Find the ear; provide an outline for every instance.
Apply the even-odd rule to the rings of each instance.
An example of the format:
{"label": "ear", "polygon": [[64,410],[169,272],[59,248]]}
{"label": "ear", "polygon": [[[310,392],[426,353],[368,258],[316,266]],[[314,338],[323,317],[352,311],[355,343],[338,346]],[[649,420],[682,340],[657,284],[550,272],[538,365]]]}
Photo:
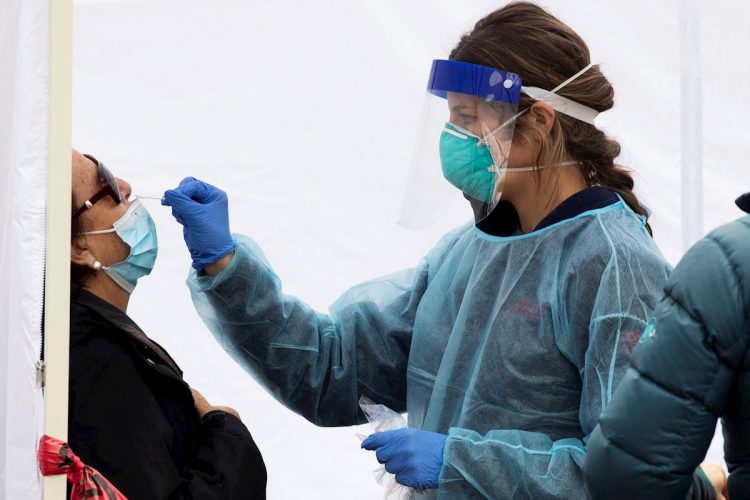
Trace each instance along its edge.
{"label": "ear", "polygon": [[545,133],[545,135],[549,134],[553,125],[555,117],[555,110],[547,103],[543,101],[535,101],[529,109],[529,120]]}
{"label": "ear", "polygon": [[90,252],[87,246],[86,239],[84,236],[78,236],[71,244],[71,262],[83,266],[92,267],[96,259]]}

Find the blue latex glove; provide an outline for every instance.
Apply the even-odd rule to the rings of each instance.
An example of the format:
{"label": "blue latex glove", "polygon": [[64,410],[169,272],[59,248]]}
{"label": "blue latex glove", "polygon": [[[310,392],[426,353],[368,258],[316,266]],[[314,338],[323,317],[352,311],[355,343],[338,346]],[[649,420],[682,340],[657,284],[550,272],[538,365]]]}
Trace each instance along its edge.
{"label": "blue latex glove", "polygon": [[162,205],[171,206],[173,215],[178,222],[183,225],[183,236],[191,255],[194,269],[200,270],[207,265],[216,261],[235,250],[235,245],[229,231],[228,210],[228,199],[225,192],[209,184],[191,177],[187,177],[182,180],[177,188],[165,191],[162,201]]}
{"label": "blue latex glove", "polygon": [[364,440],[361,445],[364,449],[376,451],[377,460],[385,465],[386,471],[394,474],[398,483],[420,490],[438,487],[438,481],[443,462],[443,453],[447,437],[443,434],[410,428],[403,428],[395,430],[374,433]]}

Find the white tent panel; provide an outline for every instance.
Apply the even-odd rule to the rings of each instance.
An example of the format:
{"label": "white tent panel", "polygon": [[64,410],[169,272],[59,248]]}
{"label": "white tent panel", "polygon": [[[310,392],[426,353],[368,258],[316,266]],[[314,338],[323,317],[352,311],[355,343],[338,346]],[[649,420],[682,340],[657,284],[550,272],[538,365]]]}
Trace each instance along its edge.
{"label": "white tent panel", "polygon": [[[415,264],[445,230],[469,218],[468,207],[456,206],[448,218],[421,232],[408,232],[395,225],[410,161],[431,59],[444,57],[475,20],[501,4],[490,1],[399,2],[395,0],[296,2],[222,0],[213,2],[185,1],[89,1],[76,3],[74,97],[74,145],[97,156],[142,194],[158,194],[189,174],[210,181],[229,192],[232,228],[257,239],[282,279],[287,293],[295,294],[322,311],[351,284]],[[354,433],[367,429],[318,429],[278,404],[223,353],[194,312],[184,280],[189,264],[180,229],[167,210],[155,203],[149,206],[159,229],[160,255],[155,271],[138,286],[128,312],[148,334],[165,346],[185,371],[186,379],[215,403],[237,407],[263,453],[269,470],[269,498],[378,498],[382,493],[370,474],[377,465],[372,454],[361,451]],[[681,45],[678,1],[617,3],[592,0],[551,0],[543,3],[581,34],[617,90],[616,107],[597,122],[623,145],[622,162],[635,171],[637,192],[652,211],[655,239],[672,263],[683,253],[681,187]],[[735,27],[750,9],[737,0],[731,9],[707,9],[701,16],[702,63],[705,229],[740,216],[731,200],[750,184],[750,172],[741,166],[747,102],[734,102],[730,89],[740,88],[749,69],[737,63],[750,35]]]}
{"label": "white tent panel", "polygon": [[750,109],[750,101],[745,97],[743,89],[750,80],[750,66],[741,61],[750,44],[750,32],[747,28],[747,20],[750,13],[750,4],[737,0],[719,5],[701,2],[701,49],[703,120],[703,160],[704,226],[706,231],[718,225],[738,217],[738,212],[730,201],[743,192],[750,191],[750,168],[746,165],[750,149],[748,140],[750,129],[747,119]]}
{"label": "white tent panel", "polygon": [[41,484],[36,461],[36,447],[41,432],[42,406],[41,391],[36,384],[35,362],[40,358],[45,250],[45,213],[48,146],[48,45],[47,2],[36,0],[4,0],[0,6],[0,120],[0,270],[4,286],[0,288],[0,398],[4,403],[0,408],[0,498],[18,499],[41,498]]}

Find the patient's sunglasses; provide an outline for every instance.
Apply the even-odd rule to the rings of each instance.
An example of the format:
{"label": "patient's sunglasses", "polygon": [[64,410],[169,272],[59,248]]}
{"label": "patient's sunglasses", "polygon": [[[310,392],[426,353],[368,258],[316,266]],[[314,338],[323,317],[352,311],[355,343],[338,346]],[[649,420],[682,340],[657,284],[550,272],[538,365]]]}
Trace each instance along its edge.
{"label": "patient's sunglasses", "polygon": [[82,155],[94,162],[97,166],[97,170],[98,176],[103,186],[94,196],[84,202],[82,206],[77,209],[72,215],[72,219],[78,217],[81,213],[90,208],[97,202],[105,196],[109,196],[114,200],[116,204],[120,204],[122,200],[117,180],[114,176],[104,165],[91,155],[86,154]]}

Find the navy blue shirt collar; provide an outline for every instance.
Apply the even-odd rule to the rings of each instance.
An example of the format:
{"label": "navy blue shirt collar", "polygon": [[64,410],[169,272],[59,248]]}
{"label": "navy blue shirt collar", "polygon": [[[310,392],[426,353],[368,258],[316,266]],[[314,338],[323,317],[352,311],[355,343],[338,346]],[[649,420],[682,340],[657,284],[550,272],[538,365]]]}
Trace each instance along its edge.
{"label": "navy blue shirt collar", "polygon": [[[605,207],[616,203],[620,200],[614,191],[600,186],[592,186],[574,194],[562,202],[535,227],[535,231],[552,225],[561,221],[573,218],[585,212]],[[493,211],[485,218],[475,225],[482,231],[493,236],[508,236],[518,233],[520,229],[520,222],[518,214],[515,208],[510,202],[500,201]]]}

